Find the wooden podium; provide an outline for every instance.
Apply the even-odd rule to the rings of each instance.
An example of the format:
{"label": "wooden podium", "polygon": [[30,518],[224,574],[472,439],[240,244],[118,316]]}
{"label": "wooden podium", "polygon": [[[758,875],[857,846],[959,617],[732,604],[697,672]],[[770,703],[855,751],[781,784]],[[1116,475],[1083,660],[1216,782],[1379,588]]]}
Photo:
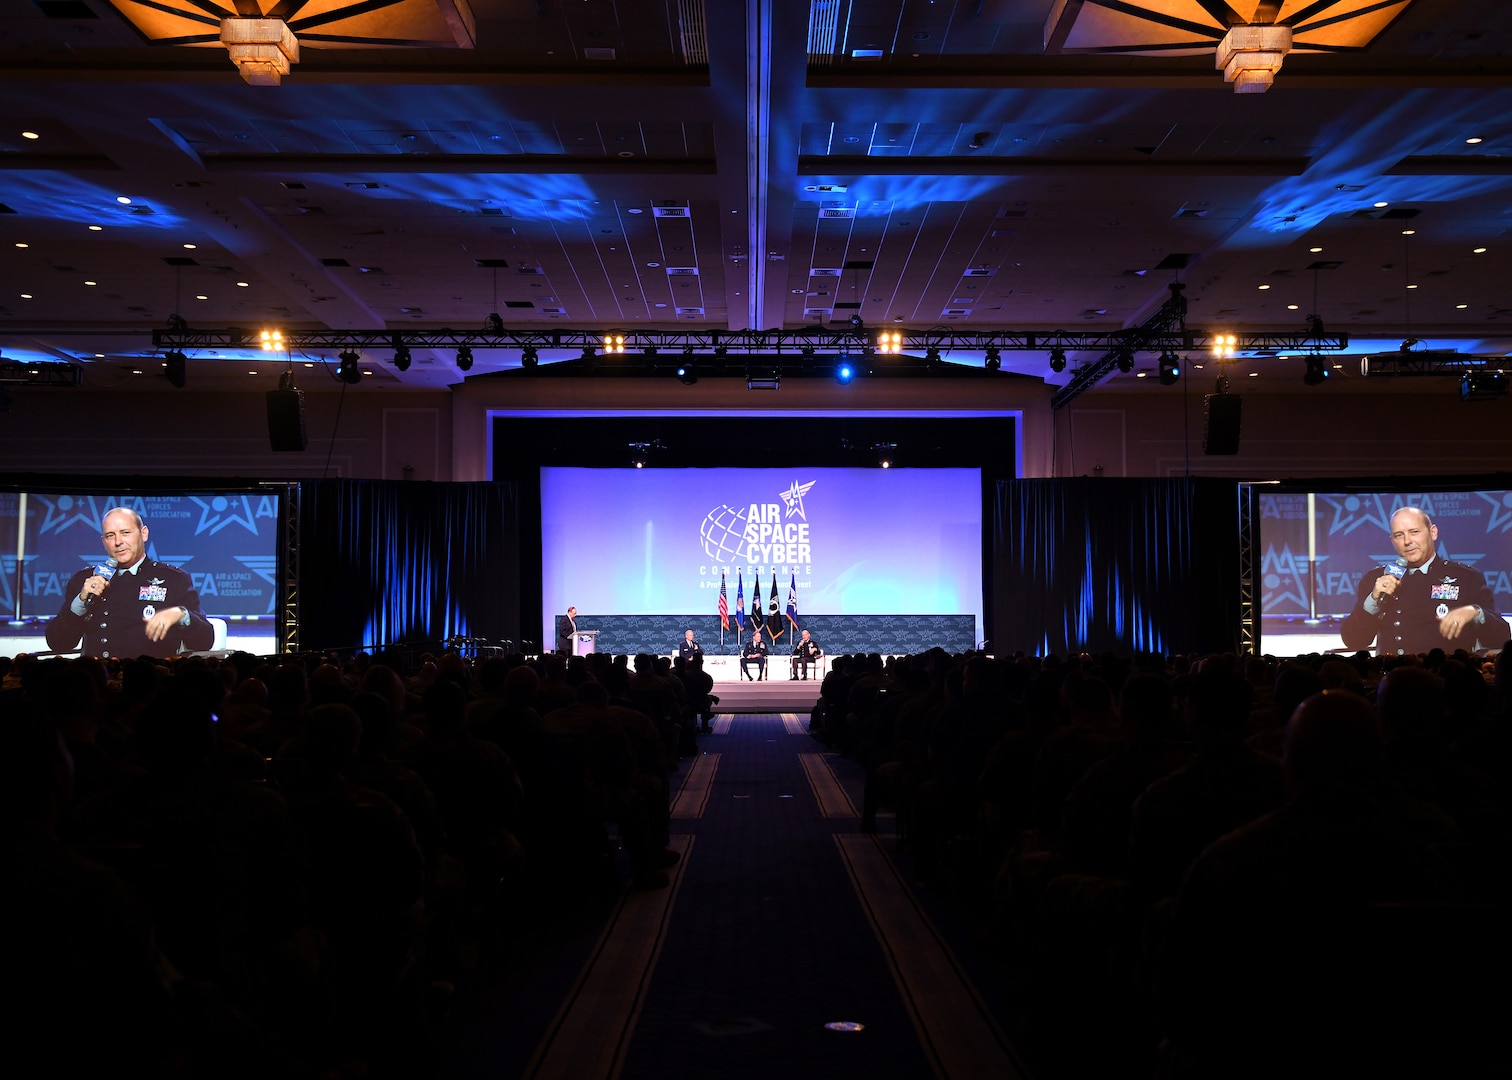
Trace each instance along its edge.
{"label": "wooden podium", "polygon": [[596,638],[599,632],[598,630],[579,630],[574,633],[574,655],[581,656],[596,653]]}

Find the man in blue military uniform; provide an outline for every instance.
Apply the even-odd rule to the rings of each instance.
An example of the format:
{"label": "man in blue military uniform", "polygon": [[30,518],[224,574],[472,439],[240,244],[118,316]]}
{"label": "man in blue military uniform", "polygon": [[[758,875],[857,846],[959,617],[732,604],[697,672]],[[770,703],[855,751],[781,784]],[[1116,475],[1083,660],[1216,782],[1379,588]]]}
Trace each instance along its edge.
{"label": "man in blue military uniform", "polygon": [[685,661],[691,662],[696,657],[703,657],[702,647],[694,640],[694,633],[693,629],[686,629],[685,637],[678,650],[679,657]]}
{"label": "man in blue military uniform", "polygon": [[149,531],[136,511],[121,506],[107,512],[102,519],[102,544],[114,564],[83,568],[71,577],[62,608],[45,629],[48,646],[55,651],[70,651],[82,647],[85,654],[102,657],[169,656],[185,651],[203,651],[212,647],[215,631],[200,609],[200,601],[188,573],[146,556]]}
{"label": "man in blue military uniform", "polygon": [[753,631],[752,637],[742,649],[740,665],[742,676],[751,679],[747,669],[749,664],[755,663],[759,675],[753,681],[766,678],[766,667],[768,651],[768,647],[762,640],[760,631]]}
{"label": "man in blue military uniform", "polygon": [[1509,638],[1509,623],[1496,612],[1494,596],[1483,575],[1472,567],[1437,556],[1438,529],[1424,510],[1414,507],[1402,507],[1390,519],[1391,540],[1399,558],[1363,576],[1354,609],[1341,626],[1341,637],[1346,649],[1367,649],[1374,643],[1379,655],[1423,654],[1436,647],[1480,652],[1501,647]]}

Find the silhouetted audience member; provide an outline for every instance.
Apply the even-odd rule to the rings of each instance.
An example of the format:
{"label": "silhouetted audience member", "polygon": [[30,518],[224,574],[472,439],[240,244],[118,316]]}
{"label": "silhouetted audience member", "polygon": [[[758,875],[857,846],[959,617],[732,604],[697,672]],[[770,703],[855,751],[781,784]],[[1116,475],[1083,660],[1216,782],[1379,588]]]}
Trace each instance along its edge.
{"label": "silhouetted audience member", "polygon": [[[1194,863],[1177,894],[1157,988],[1161,1015],[1168,1038],[1168,1077],[1273,1077],[1281,1075],[1401,1075],[1400,1037],[1409,1033],[1381,1031],[1376,1020],[1385,1014],[1380,977],[1390,962],[1390,944],[1365,933],[1376,905],[1452,901],[1459,893],[1447,862],[1402,827],[1396,798],[1385,783],[1378,719],[1368,703],[1352,693],[1331,691],[1306,699],[1286,728],[1283,763],[1287,800],[1282,807],[1214,842]],[[1392,993],[1432,993],[1428,987],[1393,988]]]}

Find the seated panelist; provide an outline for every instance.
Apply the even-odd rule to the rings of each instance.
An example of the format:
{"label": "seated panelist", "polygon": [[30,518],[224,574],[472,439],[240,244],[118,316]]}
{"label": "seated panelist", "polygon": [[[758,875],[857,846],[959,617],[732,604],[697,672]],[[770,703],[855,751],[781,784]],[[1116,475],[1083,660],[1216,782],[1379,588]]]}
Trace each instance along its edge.
{"label": "seated panelist", "polygon": [[811,638],[809,630],[803,630],[799,641],[794,644],[791,662],[791,681],[798,680],[801,667],[803,681],[808,681],[810,664],[816,667],[823,654],[822,649]]}
{"label": "seated panelist", "polygon": [[[760,631],[754,631],[752,637],[742,649],[740,665],[742,676],[753,681],[766,678],[766,666],[769,649],[762,639]],[[751,678],[747,666],[753,663],[756,667],[758,674],[755,680]]]}

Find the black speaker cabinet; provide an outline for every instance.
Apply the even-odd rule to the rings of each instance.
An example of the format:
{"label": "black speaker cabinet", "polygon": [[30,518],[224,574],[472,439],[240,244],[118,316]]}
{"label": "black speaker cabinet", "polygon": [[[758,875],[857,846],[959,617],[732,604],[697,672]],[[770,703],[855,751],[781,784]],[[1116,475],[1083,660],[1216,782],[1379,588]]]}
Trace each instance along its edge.
{"label": "black speaker cabinet", "polygon": [[1203,444],[1203,452],[1208,455],[1233,455],[1237,453],[1239,444],[1242,398],[1234,394],[1214,394],[1206,396]]}
{"label": "black speaker cabinet", "polygon": [[304,392],[298,389],[281,389],[267,391],[267,415],[270,443],[272,451],[305,451],[308,441],[304,409]]}

